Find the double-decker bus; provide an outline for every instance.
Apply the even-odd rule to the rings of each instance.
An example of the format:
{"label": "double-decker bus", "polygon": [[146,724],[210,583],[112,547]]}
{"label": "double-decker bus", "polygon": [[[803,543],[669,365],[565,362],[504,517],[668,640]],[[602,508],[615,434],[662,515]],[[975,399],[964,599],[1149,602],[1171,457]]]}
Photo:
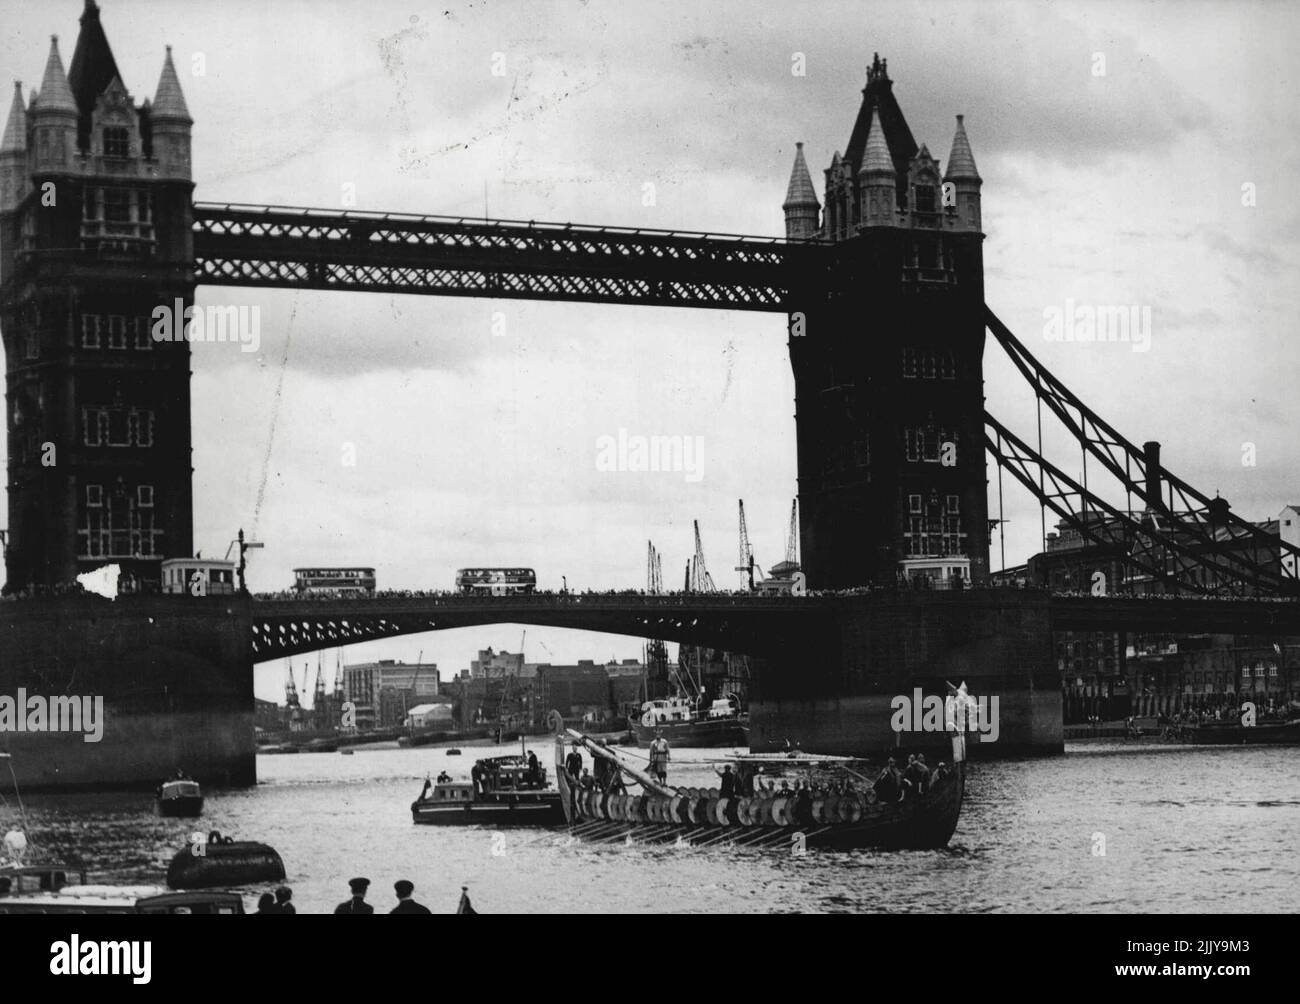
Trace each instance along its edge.
{"label": "double-decker bus", "polygon": [[534,570],[529,568],[471,568],[458,570],[455,581],[456,591],[464,594],[502,596],[534,593],[536,585],[536,576]]}
{"label": "double-decker bus", "polygon": [[374,568],[315,568],[294,568],[294,592],[300,595],[323,595],[345,597],[361,597],[374,598],[376,583]]}

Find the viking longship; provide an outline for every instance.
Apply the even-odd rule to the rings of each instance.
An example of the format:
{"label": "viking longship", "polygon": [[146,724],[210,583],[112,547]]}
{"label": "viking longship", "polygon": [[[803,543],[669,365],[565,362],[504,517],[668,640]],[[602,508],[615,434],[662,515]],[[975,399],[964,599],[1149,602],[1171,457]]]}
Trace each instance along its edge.
{"label": "viking longship", "polygon": [[[923,790],[910,790],[898,800],[878,797],[860,759],[793,752],[781,754],[739,754],[732,759],[736,795],[728,799],[716,788],[670,787],[627,761],[624,757],[574,730],[556,737],[557,779],[566,818],[575,836],[604,841],[630,838],[639,842],[725,843],[768,847],[930,849],[946,847],[955,830],[963,800],[965,776],[965,736],[953,734],[953,763],[931,773]],[[563,758],[568,744],[577,745],[616,768],[619,780],[600,789],[576,786],[564,771]],[[782,781],[782,789],[768,791],[766,781]]]}

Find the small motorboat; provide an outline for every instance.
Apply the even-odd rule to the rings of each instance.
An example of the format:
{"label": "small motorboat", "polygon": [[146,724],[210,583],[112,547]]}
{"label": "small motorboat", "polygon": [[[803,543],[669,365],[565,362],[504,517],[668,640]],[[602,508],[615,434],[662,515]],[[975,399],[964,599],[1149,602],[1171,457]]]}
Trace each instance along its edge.
{"label": "small motorboat", "polygon": [[462,751],[458,748],[450,748],[445,751],[445,755],[450,756],[457,756],[462,755]]}
{"label": "small motorboat", "polygon": [[419,824],[454,825],[527,826],[561,825],[566,821],[559,790],[549,785],[545,768],[540,767],[535,777],[526,757],[520,755],[487,758],[475,761],[470,780],[455,780],[444,772],[435,781],[427,779],[421,794],[411,805],[413,822]]}
{"label": "small motorboat", "polygon": [[202,812],[204,801],[199,784],[191,779],[185,778],[167,781],[160,785],[157,794],[157,804],[160,815],[167,817],[198,817]]}
{"label": "small motorboat", "polygon": [[355,751],[349,748],[344,748],[339,750],[339,754],[349,756],[354,755]]}
{"label": "small motorboat", "polygon": [[196,889],[257,884],[282,881],[286,876],[283,861],[275,850],[264,843],[249,841],[236,841],[213,830],[205,840],[194,840],[174,856],[167,870],[167,886],[173,889]]}

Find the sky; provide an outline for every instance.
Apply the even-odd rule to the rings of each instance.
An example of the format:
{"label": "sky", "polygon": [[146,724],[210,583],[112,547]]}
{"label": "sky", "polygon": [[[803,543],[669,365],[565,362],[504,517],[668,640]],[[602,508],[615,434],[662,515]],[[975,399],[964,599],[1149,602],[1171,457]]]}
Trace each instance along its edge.
{"label": "sky", "polygon": [[[962,114],[982,180],[987,303],[1049,368],[1132,441],[1161,440],[1166,468],[1257,520],[1300,500],[1297,465],[1300,208],[1288,193],[1300,171],[1296,4],[1235,2],[693,3],[337,2],[333,0],[103,0],[102,19],[125,83],[137,103],[154,94],[169,43],[192,117],[197,200],[783,235],[782,203],[797,140],[802,142],[820,194],[822,170],[847,143],[873,52],[887,58],[896,96],[916,140],[946,162],[957,114]],[[448,588],[458,566],[532,565],[543,588],[643,587],[647,539],[664,554],[665,580],[679,582],[699,519],[708,564],[719,584],[739,585],[736,502],[743,497],[756,559],[765,568],[782,559],[795,480],[793,384],[780,314],[198,287],[197,303],[259,307],[260,351],[224,344],[195,345],[192,369],[196,549],[221,555],[240,527],[267,546],[250,555],[250,589],[285,589],[296,565],[373,564],[381,588]],[[0,1],[0,77],[38,86],[52,32],[70,62],[82,0]],[[488,645],[518,651],[522,628],[505,624],[348,647],[345,657],[437,661],[446,679]],[[598,470],[598,442],[619,433],[689,437],[702,448],[699,475]],[[1150,308],[1150,344],[1049,341],[1045,319],[1071,305]],[[984,354],[988,411],[1027,439],[1035,433],[1033,398],[991,338]],[[529,628],[529,661],[639,656],[639,639]],[[1041,544],[1038,505],[1006,479],[1006,563],[1021,563]],[[1048,429],[1047,455],[1077,473],[1078,449]],[[257,668],[258,696],[281,696],[284,665]],[[997,513],[996,468],[990,467],[992,513]]]}

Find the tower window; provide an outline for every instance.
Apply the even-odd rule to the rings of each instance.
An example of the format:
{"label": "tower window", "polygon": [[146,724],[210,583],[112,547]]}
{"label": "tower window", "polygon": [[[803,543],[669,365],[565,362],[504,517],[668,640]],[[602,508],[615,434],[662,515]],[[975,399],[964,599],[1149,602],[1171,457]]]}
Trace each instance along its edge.
{"label": "tower window", "polygon": [[139,485],[137,488],[137,506],[144,508],[152,507],[154,503],[153,487],[150,485]]}
{"label": "tower window", "polygon": [[119,408],[87,407],[83,409],[83,441],[86,446],[149,447],[153,446],[154,411]]}
{"label": "tower window", "polygon": [[88,507],[96,508],[102,506],[102,486],[97,484],[88,484],[86,487],[86,503]]}
{"label": "tower window", "polygon": [[97,446],[101,444],[100,423],[101,409],[91,408],[84,408],[83,413],[83,444],[89,446]]}
{"label": "tower window", "polygon": [[920,212],[931,213],[935,212],[935,187],[927,185],[917,185],[915,188],[915,211]]}
{"label": "tower window", "polygon": [[108,320],[108,339],[109,349],[126,349],[126,318],[120,315],[109,315]]}
{"label": "tower window", "polygon": [[142,317],[128,318],[128,335],[136,350],[151,350],[153,345],[150,328],[149,319]]}
{"label": "tower window", "polygon": [[98,314],[81,314],[82,328],[82,347],[87,348],[100,348],[100,319]]}
{"label": "tower window", "polygon": [[946,511],[950,514],[958,514],[960,507],[960,500],[958,495],[948,495],[946,498]]}
{"label": "tower window", "polygon": [[130,154],[129,143],[129,133],[126,128],[116,127],[106,127],[103,131],[103,152],[105,157],[116,158],[128,158]]}
{"label": "tower window", "polygon": [[918,494],[910,494],[908,497],[909,513],[914,514],[918,514],[922,512],[922,497]]}
{"label": "tower window", "polygon": [[121,223],[130,222],[130,202],[129,193],[126,189],[112,188],[105,188],[103,192],[103,202],[104,220],[108,222],[117,222]]}

